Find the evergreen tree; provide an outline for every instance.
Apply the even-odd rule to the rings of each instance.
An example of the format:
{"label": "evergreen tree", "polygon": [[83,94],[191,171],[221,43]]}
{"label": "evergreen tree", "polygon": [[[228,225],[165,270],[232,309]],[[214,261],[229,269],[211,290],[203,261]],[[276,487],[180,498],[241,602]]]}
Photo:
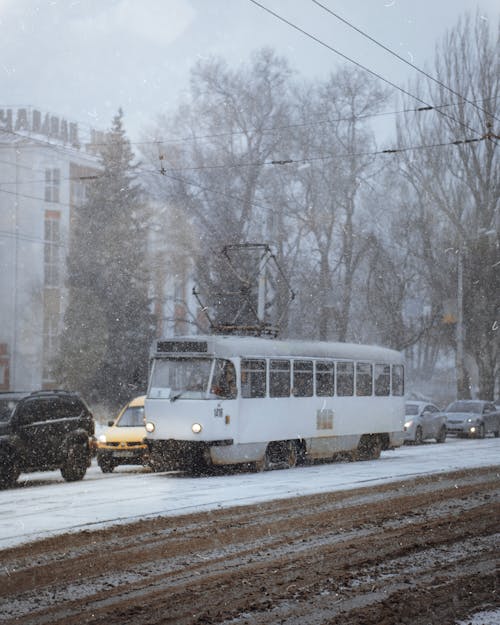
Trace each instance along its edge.
{"label": "evergreen tree", "polygon": [[68,289],[69,297],[56,372],[58,379],[65,386],[78,390],[91,401],[101,401],[114,408],[145,389],[147,379],[148,355],[153,326],[148,297],[148,278],[146,264],[146,211],[140,187],[135,181],[133,154],[122,124],[123,113],[119,109],[101,151],[102,172],[89,186],[86,201],[76,212],[72,225],[68,263]]}

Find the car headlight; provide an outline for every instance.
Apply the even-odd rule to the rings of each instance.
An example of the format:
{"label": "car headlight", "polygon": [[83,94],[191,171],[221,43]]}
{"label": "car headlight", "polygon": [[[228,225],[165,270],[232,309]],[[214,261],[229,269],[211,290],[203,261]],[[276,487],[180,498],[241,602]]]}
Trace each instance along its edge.
{"label": "car headlight", "polygon": [[106,437],[104,434],[101,434],[98,439],[100,443],[105,443],[107,442]]}
{"label": "car headlight", "polygon": [[194,423],[192,426],[192,432],[196,434],[200,433],[202,430],[202,425],[198,423]]}
{"label": "car headlight", "polygon": [[149,433],[151,433],[155,431],[155,424],[152,422],[146,422],[145,427],[146,431]]}
{"label": "car headlight", "polygon": [[471,418],[469,418],[468,417],[467,422],[470,423],[474,422],[475,419]]}
{"label": "car headlight", "polygon": [[404,427],[408,429],[413,425],[413,420],[410,420],[405,422]]}

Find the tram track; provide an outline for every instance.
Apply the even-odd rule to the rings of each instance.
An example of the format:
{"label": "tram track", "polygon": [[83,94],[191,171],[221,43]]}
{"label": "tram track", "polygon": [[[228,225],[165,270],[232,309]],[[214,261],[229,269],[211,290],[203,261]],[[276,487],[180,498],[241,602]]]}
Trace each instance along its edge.
{"label": "tram track", "polygon": [[[308,496],[174,517],[156,518],[100,530],[68,534],[0,551],[2,566],[0,573],[0,623],[51,624],[93,623],[151,625],[157,623],[204,624],[347,623],[447,623],[477,607],[498,606],[498,566],[500,502],[500,466],[442,474],[368,488]],[[431,614],[414,600],[419,595],[435,611]]]}

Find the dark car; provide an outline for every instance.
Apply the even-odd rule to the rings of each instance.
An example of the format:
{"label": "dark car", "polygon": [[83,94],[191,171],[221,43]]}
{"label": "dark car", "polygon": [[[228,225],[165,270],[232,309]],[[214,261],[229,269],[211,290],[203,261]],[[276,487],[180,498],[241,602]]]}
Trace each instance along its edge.
{"label": "dark car", "polygon": [[4,488],[13,485],[21,472],[43,471],[60,469],[63,478],[67,481],[81,481],[90,465],[92,454],[91,439],[94,433],[94,419],[89,409],[81,397],[72,391],[37,391],[29,393],[0,393],[0,487]]}
{"label": "dark car", "polygon": [[449,434],[479,438],[484,438],[486,434],[491,433],[497,438],[500,434],[500,412],[493,402],[481,400],[458,400],[453,402],[446,408],[445,412],[447,420],[447,430]]}

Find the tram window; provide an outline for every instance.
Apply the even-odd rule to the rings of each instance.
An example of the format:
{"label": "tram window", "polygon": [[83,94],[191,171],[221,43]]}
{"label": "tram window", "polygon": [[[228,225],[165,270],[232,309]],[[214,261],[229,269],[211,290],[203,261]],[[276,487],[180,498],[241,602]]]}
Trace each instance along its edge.
{"label": "tram window", "polygon": [[336,366],[337,368],[337,396],[352,396],[354,388],[354,366],[352,362],[337,362]]}
{"label": "tram window", "polygon": [[388,396],[390,393],[390,365],[376,364],[375,367],[375,396]]}
{"label": "tram window", "polygon": [[211,388],[211,392],[215,395],[228,399],[234,399],[237,395],[237,391],[235,369],[233,364],[230,360],[216,359],[215,364]]}
{"label": "tram window", "polygon": [[368,363],[357,362],[356,365],[356,396],[368,396],[372,395],[372,365]]}
{"label": "tram window", "polygon": [[311,361],[293,360],[293,394],[297,397],[311,397],[313,394],[313,362]]}
{"label": "tram window", "polygon": [[402,365],[392,365],[392,395],[397,396],[404,396],[404,369]]}
{"label": "tram window", "polygon": [[266,395],[266,360],[241,360],[241,377],[242,397],[246,398],[265,397]]}
{"label": "tram window", "polygon": [[290,361],[282,360],[270,360],[270,397],[288,397],[290,394]]}
{"label": "tram window", "polygon": [[317,361],[316,364],[316,396],[334,396],[334,384],[335,380],[334,375],[334,363],[326,361],[327,362]]}

